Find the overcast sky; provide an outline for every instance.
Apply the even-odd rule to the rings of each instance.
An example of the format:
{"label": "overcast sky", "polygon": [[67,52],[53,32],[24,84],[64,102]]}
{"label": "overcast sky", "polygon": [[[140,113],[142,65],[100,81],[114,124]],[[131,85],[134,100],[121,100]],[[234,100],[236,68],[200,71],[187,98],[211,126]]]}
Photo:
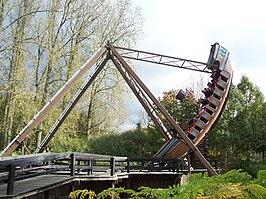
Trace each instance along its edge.
{"label": "overcast sky", "polygon": [[[211,44],[217,42],[229,50],[234,72],[233,83],[236,84],[240,82],[240,77],[245,74],[250,78],[251,82],[258,86],[266,97],[266,86],[265,81],[266,67],[263,58],[266,58],[266,21],[265,2],[262,0],[230,0],[217,1],[209,0],[182,0],[132,0],[132,5],[141,7],[142,13],[145,20],[143,28],[144,36],[142,40],[138,42],[135,48],[140,50],[189,59],[198,61],[207,62],[210,50]],[[208,75],[196,72],[192,72],[182,69],[171,68],[159,65],[147,64],[140,62],[135,62],[134,65],[136,71],[154,94],[157,98],[165,90],[185,88],[193,79],[197,81],[202,76],[208,80]],[[143,113],[141,108],[129,108],[129,114],[131,114],[130,123],[137,123]]]}

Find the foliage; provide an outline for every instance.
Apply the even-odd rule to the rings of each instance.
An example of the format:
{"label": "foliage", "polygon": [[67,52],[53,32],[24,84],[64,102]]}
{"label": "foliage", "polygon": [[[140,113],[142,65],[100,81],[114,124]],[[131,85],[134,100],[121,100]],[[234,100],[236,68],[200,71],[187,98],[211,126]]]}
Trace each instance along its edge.
{"label": "foliage", "polygon": [[168,192],[167,194],[166,189],[156,189],[142,186],[138,188],[138,192],[134,192],[136,193],[132,194],[133,198],[147,198],[151,199],[160,198],[167,198],[168,196]]}
{"label": "foliage", "polygon": [[89,147],[89,144],[87,138],[81,135],[82,136],[74,136],[66,135],[60,136],[61,132],[60,134],[57,134],[51,142],[51,146],[53,146],[52,151],[60,153],[61,152],[72,151],[72,152],[76,151],[80,152],[84,152],[88,151]]}
{"label": "foliage", "polygon": [[255,161],[249,160],[243,160],[238,163],[236,167],[237,169],[241,169],[246,172],[250,174],[253,178],[255,178],[258,172],[258,171],[262,170],[266,170],[266,164],[262,162]]}
{"label": "foliage", "polygon": [[[175,198],[180,199],[222,199],[226,198],[249,199],[264,199],[266,196],[266,188],[258,184],[254,184],[254,178],[252,181],[250,175],[240,170],[233,170],[223,175],[221,175],[214,177],[208,177],[207,173],[203,174],[199,173],[191,175],[189,179],[189,183],[183,186],[175,185],[163,189],[159,188],[140,187],[136,192],[130,189],[121,188],[110,188],[101,192],[97,196],[97,198],[123,198],[142,199],[146,198],[153,199]],[[260,178],[264,176],[265,172],[264,171],[260,174]]]}
{"label": "foliage", "polygon": [[224,170],[229,170],[233,168],[242,168],[246,170],[248,169],[253,177],[257,170],[252,171],[252,166],[250,167],[251,162],[258,162],[255,164],[259,164],[265,160],[264,154],[266,149],[265,144],[265,130],[266,128],[264,120],[265,114],[265,107],[264,96],[258,87],[252,84],[247,76],[242,76],[241,81],[237,86],[233,85],[231,88],[229,98],[222,114],[215,128],[209,133],[210,153],[214,158],[218,158],[219,162],[224,162],[221,166]]}
{"label": "foliage", "polygon": [[90,140],[89,145],[89,152],[93,153],[109,155],[124,156],[130,157],[141,156],[152,156],[156,151],[162,145],[163,141],[160,134],[156,130],[149,128],[145,128],[137,127],[137,128],[118,134],[107,134],[100,137],[94,138]]}
{"label": "foliage", "polygon": [[185,125],[185,122],[190,119],[194,117],[198,111],[199,105],[196,101],[195,94],[194,96],[194,91],[190,89],[186,89],[185,92],[186,97],[183,101],[177,100],[175,98],[178,92],[178,90],[172,90],[163,92],[163,96],[162,99],[159,99],[160,102],[174,119],[181,124],[181,126]]}
{"label": "foliage", "polygon": [[255,199],[265,199],[266,197],[266,188],[261,186],[257,184],[251,184],[246,186],[245,186],[244,190],[247,194],[248,198]]}
{"label": "foliage", "polygon": [[255,180],[255,184],[256,183],[266,188],[266,169],[264,170],[259,170],[257,173],[257,179]]}
{"label": "foliage", "polygon": [[[120,199],[121,197],[124,198],[128,195],[134,194],[134,191],[130,189],[126,189],[121,187],[119,188],[110,188],[106,190],[103,191],[97,195],[97,198],[102,199],[110,197],[110,198],[115,199]],[[123,196],[125,197],[122,197]]]}
{"label": "foliage", "polygon": [[91,191],[89,191],[86,189],[82,190],[78,190],[74,191],[69,194],[69,199],[91,199],[95,198],[96,195],[95,192]]}
{"label": "foliage", "polygon": [[[189,183],[187,186],[192,186],[204,194],[201,196],[209,196],[206,198],[253,198],[254,194],[262,198],[266,196],[265,193],[266,189],[256,184],[252,184],[254,181],[251,175],[241,170],[232,170],[222,175],[215,177],[207,177],[206,173],[205,175],[200,174],[192,175],[189,179]],[[258,186],[259,190],[253,189],[251,188]],[[196,194],[199,195],[199,193]]]}
{"label": "foliage", "polygon": [[[15,1],[1,1],[0,26],[0,103],[0,150],[6,146],[14,137],[29,121],[70,78],[97,49],[110,41],[119,46],[131,47],[141,36],[143,19],[139,8],[133,6],[129,0],[92,0],[88,1],[80,0],[59,0],[55,1],[29,0],[19,0]],[[64,142],[69,138],[87,139],[91,136],[96,136],[102,132],[114,131],[124,118],[123,94],[126,92],[125,85],[120,74],[113,65],[108,64],[84,95],[73,111],[69,116],[70,117],[58,131],[60,135],[60,141]],[[28,140],[24,143],[31,152],[50,129],[52,125],[85,80],[91,74],[86,74],[64,97],[57,105],[51,114],[39,126],[33,130],[33,134],[28,136]],[[50,143],[50,149],[58,150],[57,142]],[[93,68],[88,73],[92,72]]]}
{"label": "foliage", "polygon": [[251,175],[247,173],[242,171],[243,170],[233,170],[229,171],[225,174],[218,177],[225,183],[236,183],[249,184],[251,181],[252,177]]}

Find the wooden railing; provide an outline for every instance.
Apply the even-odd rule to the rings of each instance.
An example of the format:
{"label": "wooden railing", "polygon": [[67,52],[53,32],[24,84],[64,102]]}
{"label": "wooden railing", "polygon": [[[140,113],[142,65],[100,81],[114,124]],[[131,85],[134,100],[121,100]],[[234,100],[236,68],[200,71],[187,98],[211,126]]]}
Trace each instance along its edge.
{"label": "wooden railing", "polygon": [[13,195],[15,182],[16,181],[33,177],[40,175],[44,175],[54,173],[71,176],[84,175],[82,176],[93,175],[94,172],[101,172],[108,173],[108,175],[113,176],[118,172],[127,174],[138,171],[147,172],[180,172],[182,169],[182,162],[175,158],[148,158],[140,157],[131,158],[92,154],[72,152],[66,153],[52,153],[28,155],[8,157],[0,158],[0,185],[6,183],[7,183],[6,195]]}

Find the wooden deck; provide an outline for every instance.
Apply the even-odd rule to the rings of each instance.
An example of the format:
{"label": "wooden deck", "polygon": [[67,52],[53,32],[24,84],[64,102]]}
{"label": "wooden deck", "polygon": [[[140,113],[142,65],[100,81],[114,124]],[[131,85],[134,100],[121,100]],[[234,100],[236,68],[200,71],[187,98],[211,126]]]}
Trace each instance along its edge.
{"label": "wooden deck", "polygon": [[[131,158],[107,156],[92,154],[84,154],[73,152],[59,154],[53,153],[8,157],[0,158],[0,198],[36,198],[40,199],[53,198],[65,198],[73,189],[90,187],[94,190],[101,191],[108,188],[116,186],[117,183],[125,187],[129,186],[130,182],[134,176],[144,176],[145,180],[149,176],[154,175],[157,180],[162,176],[167,175],[172,179],[178,178],[182,173],[183,168],[180,166],[181,162],[179,160],[171,158]],[[133,183],[134,185],[140,183],[141,179]],[[171,185],[175,180],[166,186]],[[162,178],[162,183],[166,180]]]}
{"label": "wooden deck", "polygon": [[94,174],[90,176],[86,175],[82,175],[72,176],[61,174],[53,174],[38,176],[18,181],[15,182],[14,187],[14,194],[12,195],[6,195],[7,185],[8,184],[4,184],[0,185],[0,198],[23,198],[52,189],[75,181],[115,181],[119,179],[126,178],[128,178],[128,175],[123,174],[112,176],[109,175],[111,174],[101,173],[94,173]]}
{"label": "wooden deck", "polygon": [[73,180],[73,177],[68,176],[52,175],[42,175],[44,176],[39,176],[32,178],[22,180],[18,181],[15,182],[14,190],[14,194],[12,195],[7,196],[6,193],[7,188],[7,184],[0,185],[0,198],[11,198],[15,196],[17,197],[15,198],[21,198],[29,196],[35,194],[33,193],[41,192],[54,187],[69,183]]}

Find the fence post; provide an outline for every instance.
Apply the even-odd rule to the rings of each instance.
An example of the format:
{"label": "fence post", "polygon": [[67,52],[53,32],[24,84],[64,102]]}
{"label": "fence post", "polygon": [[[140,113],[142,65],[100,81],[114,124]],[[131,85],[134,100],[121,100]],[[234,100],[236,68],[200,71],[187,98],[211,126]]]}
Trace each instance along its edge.
{"label": "fence post", "polygon": [[12,195],[14,191],[15,174],[15,172],[16,166],[14,165],[9,165],[8,168],[9,173],[8,174],[8,178],[7,191],[7,195]]}
{"label": "fence post", "polygon": [[70,170],[70,176],[75,176],[75,166],[76,158],[74,153],[73,153],[69,156],[71,157]]}
{"label": "fence post", "polygon": [[189,153],[188,156],[188,173],[191,174],[191,157]]}
{"label": "fence post", "polygon": [[114,176],[115,174],[115,158],[113,157],[111,157],[110,165],[111,171],[111,176]]}
{"label": "fence post", "polygon": [[[80,166],[81,165],[81,161],[79,160],[77,160],[77,165]],[[77,172],[80,173],[80,167],[78,167]]]}
{"label": "fence post", "polygon": [[127,158],[127,173],[130,173],[130,158]]}
{"label": "fence post", "polygon": [[176,162],[176,172],[179,173],[179,168],[180,170],[179,166],[180,168],[180,161],[177,157]]}
{"label": "fence post", "polygon": [[[92,167],[93,160],[88,160],[88,166],[91,167]],[[92,175],[92,171],[94,171],[92,169],[88,169],[87,173],[88,175]]]}

